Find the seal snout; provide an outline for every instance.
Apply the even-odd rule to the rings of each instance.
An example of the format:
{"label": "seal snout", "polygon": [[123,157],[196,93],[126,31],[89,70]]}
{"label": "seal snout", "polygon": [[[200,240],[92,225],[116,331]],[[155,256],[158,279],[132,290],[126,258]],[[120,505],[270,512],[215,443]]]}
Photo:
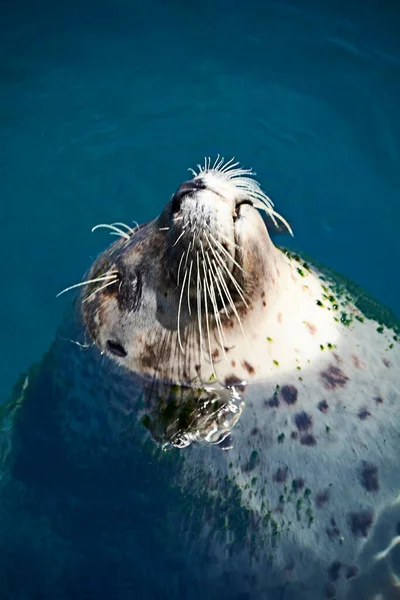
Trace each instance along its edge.
{"label": "seal snout", "polygon": [[180,211],[182,201],[184,197],[193,194],[198,191],[206,189],[206,186],[204,182],[201,178],[195,178],[197,179],[190,180],[183,183],[181,185],[172,197],[172,204],[171,208],[173,213]]}

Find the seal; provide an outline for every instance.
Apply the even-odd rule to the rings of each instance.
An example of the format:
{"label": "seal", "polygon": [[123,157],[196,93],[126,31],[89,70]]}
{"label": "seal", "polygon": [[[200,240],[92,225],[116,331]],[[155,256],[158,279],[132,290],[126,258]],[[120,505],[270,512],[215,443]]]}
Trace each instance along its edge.
{"label": "seal", "polygon": [[[121,237],[95,261],[84,281],[69,288],[81,287],[75,318],[67,317],[64,330],[42,362],[23,379],[3,413],[3,466],[2,511],[7,513],[0,531],[0,549],[13,549],[3,589],[18,589],[16,540],[23,540],[25,554],[37,556],[35,571],[25,581],[40,582],[48,597],[62,597],[84,569],[93,595],[106,588],[109,596],[121,580],[129,583],[124,599],[134,589],[150,598],[206,597],[287,600],[396,598],[400,593],[400,472],[397,459],[400,448],[400,338],[397,318],[352,283],[292,251],[275,246],[270,236],[279,225],[292,230],[248,170],[219,158],[212,164],[208,158],[175,193],[158,218],[135,229],[121,223],[98,225]],[[82,539],[96,539],[96,569],[82,558]],[[119,571],[108,568],[101,584],[96,580],[99,562],[110,567],[110,551]],[[84,519],[88,505],[100,513],[93,527]],[[158,575],[157,582],[142,577],[147,571]],[[81,348],[65,341],[66,337],[80,341]],[[145,519],[147,531],[142,537],[139,524]],[[132,558],[149,554],[139,566]],[[29,515],[29,525],[21,521],[20,514]],[[103,497],[105,480],[110,497]]]}

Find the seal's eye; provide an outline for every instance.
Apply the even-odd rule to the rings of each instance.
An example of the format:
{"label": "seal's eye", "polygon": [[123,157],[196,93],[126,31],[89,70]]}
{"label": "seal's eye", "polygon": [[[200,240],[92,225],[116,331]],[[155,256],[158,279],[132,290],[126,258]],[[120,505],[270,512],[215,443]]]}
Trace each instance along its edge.
{"label": "seal's eye", "polygon": [[253,202],[247,199],[243,199],[236,203],[235,210],[233,217],[233,220],[236,221],[240,207],[243,205],[248,205],[253,206]]}
{"label": "seal's eye", "polygon": [[173,215],[180,210],[182,199],[187,195],[189,195],[196,191],[206,189],[204,182],[200,179],[192,179],[194,180],[187,181],[182,184],[175,193],[172,198],[172,203],[171,208]]}
{"label": "seal's eye", "polygon": [[106,344],[107,348],[112,354],[116,356],[123,357],[127,356],[127,353],[123,346],[117,342],[111,340],[107,340]]}

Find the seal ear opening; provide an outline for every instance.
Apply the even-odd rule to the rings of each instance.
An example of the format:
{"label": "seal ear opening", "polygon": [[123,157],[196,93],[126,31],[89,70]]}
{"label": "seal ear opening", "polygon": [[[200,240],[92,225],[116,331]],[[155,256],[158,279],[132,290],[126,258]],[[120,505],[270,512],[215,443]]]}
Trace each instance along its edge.
{"label": "seal ear opening", "polygon": [[117,342],[111,340],[107,340],[106,345],[109,352],[114,355],[120,357],[126,357],[127,353],[123,346]]}

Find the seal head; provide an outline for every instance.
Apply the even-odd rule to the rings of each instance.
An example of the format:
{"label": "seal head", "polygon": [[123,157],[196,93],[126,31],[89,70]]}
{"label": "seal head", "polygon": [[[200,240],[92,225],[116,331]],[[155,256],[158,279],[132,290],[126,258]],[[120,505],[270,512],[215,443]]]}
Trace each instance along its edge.
{"label": "seal head", "polygon": [[196,172],[192,170],[193,178],[180,186],[158,218],[135,230],[121,231],[123,237],[97,258],[90,272],[81,300],[83,319],[88,333],[101,350],[130,370],[152,378],[190,385],[215,379],[215,364],[227,359],[227,350],[243,344],[248,315],[254,311],[254,300],[259,298],[261,290],[269,302],[273,301],[278,274],[279,253],[271,241],[267,229],[258,209],[263,209],[276,224],[279,219],[291,233],[290,225],[274,210],[272,202],[252,177],[253,173],[231,161],[217,160],[212,166],[209,158]]}

